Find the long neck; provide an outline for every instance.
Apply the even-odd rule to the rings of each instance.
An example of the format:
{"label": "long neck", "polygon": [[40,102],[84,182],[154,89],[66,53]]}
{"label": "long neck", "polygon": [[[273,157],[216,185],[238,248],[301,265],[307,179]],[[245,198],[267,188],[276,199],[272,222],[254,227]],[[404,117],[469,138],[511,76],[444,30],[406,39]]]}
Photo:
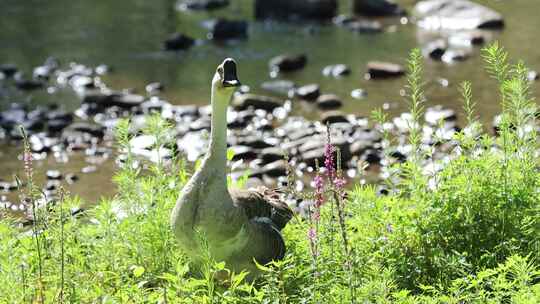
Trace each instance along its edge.
{"label": "long neck", "polygon": [[212,102],[211,133],[211,137],[209,149],[206,158],[209,166],[213,166],[211,168],[224,177],[226,173],[226,166],[227,158],[226,160],[227,148],[227,106],[230,100],[224,100],[230,98],[230,97],[224,94],[218,94],[213,88],[211,98]]}

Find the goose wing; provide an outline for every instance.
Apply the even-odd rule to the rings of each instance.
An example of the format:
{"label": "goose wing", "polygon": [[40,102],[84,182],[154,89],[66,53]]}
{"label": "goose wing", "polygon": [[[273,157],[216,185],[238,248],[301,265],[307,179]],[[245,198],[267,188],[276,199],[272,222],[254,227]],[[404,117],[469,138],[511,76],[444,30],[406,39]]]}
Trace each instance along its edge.
{"label": "goose wing", "polygon": [[236,189],[231,189],[230,193],[233,203],[239,208],[243,209],[249,220],[252,220],[258,218],[266,218],[270,219],[272,223],[278,231],[284,228],[293,215],[293,211],[289,207],[280,197],[279,192],[265,187],[261,187],[257,188],[244,190]]}

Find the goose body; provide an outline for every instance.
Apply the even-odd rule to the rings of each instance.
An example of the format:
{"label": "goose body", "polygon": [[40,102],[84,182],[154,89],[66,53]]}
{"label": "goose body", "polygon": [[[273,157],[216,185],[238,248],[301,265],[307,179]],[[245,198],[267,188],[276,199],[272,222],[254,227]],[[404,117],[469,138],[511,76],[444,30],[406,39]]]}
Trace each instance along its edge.
{"label": "goose body", "polygon": [[227,107],[239,82],[236,76],[236,63],[231,59],[226,59],[218,68],[212,82],[212,114],[210,147],[199,168],[184,187],[171,214],[171,225],[176,238],[187,254],[197,263],[202,253],[197,233],[201,233],[206,238],[210,255],[217,261],[225,261],[231,270],[236,271],[248,270],[252,275],[257,272],[253,259],[262,264],[283,258],[285,251],[285,244],[280,231],[292,217],[292,212],[286,204],[278,199],[274,191],[264,188],[241,190],[227,188],[227,170],[226,149],[227,121],[226,117]]}

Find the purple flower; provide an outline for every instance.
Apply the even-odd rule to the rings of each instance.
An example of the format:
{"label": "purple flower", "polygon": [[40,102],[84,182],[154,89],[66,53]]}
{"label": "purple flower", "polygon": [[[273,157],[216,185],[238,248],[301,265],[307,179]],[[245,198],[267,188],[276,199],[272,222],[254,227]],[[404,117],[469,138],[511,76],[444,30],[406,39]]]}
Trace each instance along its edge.
{"label": "purple flower", "polygon": [[316,238],[317,238],[317,234],[314,228],[310,228],[308,231],[307,235],[309,240],[311,241],[309,242],[315,242]]}
{"label": "purple flower", "polygon": [[24,169],[27,174],[27,175],[31,175],[32,171],[32,167],[33,157],[32,153],[28,151],[25,151],[23,154]]}
{"label": "purple flower", "polygon": [[317,174],[314,178],[315,188],[315,206],[318,210],[324,203],[324,181],[321,175]]}
{"label": "purple flower", "polygon": [[345,178],[341,177],[336,177],[333,182],[333,183],[337,190],[343,190],[346,183],[346,182]]}
{"label": "purple flower", "polygon": [[324,163],[325,167],[327,170],[327,175],[330,181],[334,179],[336,174],[334,154],[335,154],[335,150],[333,146],[329,141],[325,146],[325,150],[324,155],[325,159]]}

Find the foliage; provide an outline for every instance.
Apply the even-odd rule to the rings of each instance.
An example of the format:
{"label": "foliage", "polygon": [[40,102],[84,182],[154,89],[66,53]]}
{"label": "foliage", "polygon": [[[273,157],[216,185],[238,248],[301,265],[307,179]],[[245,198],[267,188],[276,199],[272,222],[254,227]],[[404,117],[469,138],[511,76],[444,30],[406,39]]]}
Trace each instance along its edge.
{"label": "foliage", "polygon": [[[503,102],[502,122],[497,137],[482,133],[475,115],[471,86],[465,82],[461,87],[468,126],[456,134],[449,144],[455,147],[443,170],[430,175],[423,174],[421,168],[428,162],[436,162],[421,139],[421,120],[424,100],[421,75],[421,59],[417,50],[410,55],[408,88],[413,117],[409,139],[415,154],[408,162],[391,167],[399,178],[388,195],[379,195],[373,185],[358,185],[344,196],[341,172],[329,170],[338,152],[328,143],[325,166],[316,181],[321,186],[312,194],[303,193],[305,200],[313,199],[313,208],[307,217],[294,218],[283,232],[288,246],[285,260],[259,266],[264,275],[254,282],[246,281],[246,273],[230,273],[225,264],[206,255],[202,257],[203,267],[196,270],[178,247],[169,227],[169,215],[180,190],[189,177],[188,170],[180,158],[141,165],[130,151],[130,124],[128,120],[119,121],[117,133],[118,148],[128,155],[114,179],[119,192],[113,199],[104,199],[82,215],[72,216],[71,209],[83,203],[76,197],[64,194],[49,208],[36,209],[36,220],[30,228],[19,228],[14,219],[0,219],[0,303],[538,303],[540,299],[540,212],[535,105],[531,98],[523,64],[509,64],[505,50],[494,44],[484,51],[488,70],[498,82]],[[143,132],[156,137],[156,148],[171,147],[168,124],[156,115],[150,118]],[[384,133],[384,147],[390,149],[393,141],[385,129],[378,127]],[[40,196],[29,188],[26,197],[36,203]],[[380,111],[374,115],[380,125],[386,120],[386,115]],[[27,178],[31,181],[31,158],[26,158]],[[206,240],[201,236],[201,249]]]}

